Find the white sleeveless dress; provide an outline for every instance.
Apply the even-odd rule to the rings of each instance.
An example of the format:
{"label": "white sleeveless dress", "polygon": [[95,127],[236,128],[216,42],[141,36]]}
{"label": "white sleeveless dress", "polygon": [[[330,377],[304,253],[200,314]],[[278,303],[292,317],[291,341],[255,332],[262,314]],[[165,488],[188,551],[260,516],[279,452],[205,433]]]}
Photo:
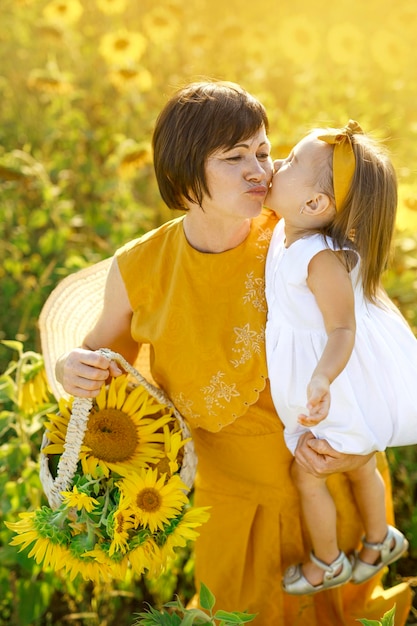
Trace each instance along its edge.
{"label": "white sleeveless dress", "polygon": [[[377,305],[365,300],[359,277],[359,261],[351,274],[355,295],[356,335],[354,350],[346,367],[331,385],[331,407],[327,418],[310,430],[318,438],[326,439],[335,450],[344,453],[365,454],[391,446],[399,446],[417,443],[417,340],[402,316],[382,302]],[[333,247],[333,242],[316,233],[298,240],[285,249],[284,219],[280,221],[273,233],[266,264],[266,294],[268,306],[268,317],[266,329],[266,351],[272,395],[277,412],[285,426],[285,439],[290,450],[294,452],[298,439],[307,429],[297,423],[298,414],[306,412],[306,389],[312,373],[325,347],[327,337],[321,313],[306,282],[309,262],[319,251]]]}

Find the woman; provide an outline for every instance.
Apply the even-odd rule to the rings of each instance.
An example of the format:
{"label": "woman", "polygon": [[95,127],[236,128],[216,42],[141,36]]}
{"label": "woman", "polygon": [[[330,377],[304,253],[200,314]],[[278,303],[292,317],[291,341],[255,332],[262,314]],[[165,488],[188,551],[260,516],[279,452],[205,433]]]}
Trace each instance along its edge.
{"label": "woman", "polygon": [[[184,215],[130,243],[116,253],[107,281],[104,308],[94,328],[87,334],[82,347],[62,356],[57,365],[57,377],[70,394],[93,397],[110,374],[118,375],[121,370],[93,350],[108,346],[134,363],[141,343],[151,345],[152,376],[166,391],[190,425],[199,461],[195,495],[195,505],[211,505],[211,516],[196,544],[196,585],[202,580],[215,594],[219,609],[257,612],[256,626],[334,626],[338,624],[356,624],[356,617],[378,618],[396,602],[398,624],[404,624],[411,596],[406,584],[384,593],[374,580],[366,584],[318,594],[312,598],[294,598],[283,593],[280,587],[281,570],[304,557],[309,548],[304,539],[297,495],[290,476],[291,455],[283,442],[282,425],[273,408],[267,376],[264,340],[266,309],[264,297],[264,272],[267,247],[278,218],[262,207],[272,175],[267,117],[263,106],[240,87],[231,83],[206,82],[189,85],[173,95],[158,118],[153,139],[155,171],[162,197],[170,208],[186,210]],[[318,475],[354,468],[363,457],[341,457],[331,448],[307,435],[300,442],[296,458]],[[347,553],[355,548],[362,534],[348,485],[338,477],[330,485],[340,512],[340,542]]]}

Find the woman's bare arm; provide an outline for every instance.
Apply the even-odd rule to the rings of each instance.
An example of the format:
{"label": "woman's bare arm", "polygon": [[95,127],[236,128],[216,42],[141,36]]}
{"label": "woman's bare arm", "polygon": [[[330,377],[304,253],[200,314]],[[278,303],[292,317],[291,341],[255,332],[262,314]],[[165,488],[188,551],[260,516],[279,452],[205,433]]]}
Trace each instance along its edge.
{"label": "woman's bare arm", "polygon": [[116,259],[114,259],[110,268],[106,284],[103,308],[96,324],[87,334],[81,347],[75,349],[59,358],[56,367],[56,376],[68,393],[82,397],[92,397],[97,395],[102,385],[110,375],[117,376],[122,372],[115,363],[110,363],[107,358],[95,352],[100,348],[108,348],[121,354],[131,363],[135,361],[138,351],[138,346],[131,336],[131,327],[132,311],[126,289],[120,273]]}

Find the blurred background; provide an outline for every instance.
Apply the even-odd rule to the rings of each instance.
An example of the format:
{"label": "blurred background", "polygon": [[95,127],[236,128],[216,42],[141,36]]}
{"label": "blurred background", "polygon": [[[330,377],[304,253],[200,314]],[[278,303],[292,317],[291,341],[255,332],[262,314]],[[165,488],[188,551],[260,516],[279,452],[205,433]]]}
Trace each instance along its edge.
{"label": "blurred background", "polygon": [[[208,77],[236,81],[264,102],[270,117],[273,157],[285,157],[291,147],[314,125],[342,126],[351,118],[388,144],[398,174],[400,198],[393,262],[384,279],[387,290],[417,332],[417,52],[417,3],[413,0],[334,0],[253,0],[82,0],[0,0],[0,339],[10,342],[0,346],[0,582],[0,625],[84,624],[95,625],[129,624],[145,600],[156,605],[179,593],[186,598],[192,594],[192,549],[185,549],[169,572],[159,581],[130,580],[123,584],[97,586],[78,581],[71,583],[46,572],[9,545],[11,534],[1,522],[2,518],[15,520],[18,512],[40,504],[42,495],[37,475],[37,459],[45,400],[32,389],[32,402],[23,403],[21,385],[32,382],[39,373],[37,319],[43,303],[57,282],[73,271],[111,255],[118,246],[174,216],[160,200],[152,168],[151,135],[156,117],[173,90],[188,82]],[[406,448],[388,451],[392,471],[397,522],[410,540],[410,554],[390,570],[387,585],[406,577],[413,585],[417,574],[417,455],[414,449]],[[25,361],[24,376],[16,379],[17,364]]]}

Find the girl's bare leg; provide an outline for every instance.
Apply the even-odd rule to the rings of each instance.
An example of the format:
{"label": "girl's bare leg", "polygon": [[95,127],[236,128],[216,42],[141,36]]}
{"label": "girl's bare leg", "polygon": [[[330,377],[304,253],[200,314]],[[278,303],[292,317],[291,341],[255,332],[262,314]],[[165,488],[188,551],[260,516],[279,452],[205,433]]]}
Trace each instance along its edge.
{"label": "girl's bare leg", "polygon": [[[351,483],[355,498],[361,517],[364,528],[366,540],[370,543],[379,543],[383,541],[387,535],[388,529],[385,506],[385,487],[381,476],[376,466],[376,460],[373,456],[367,463],[360,468],[348,473],[347,475]],[[379,553],[375,550],[363,546],[359,554],[360,559],[366,563],[373,564],[379,559]]]}
{"label": "girl's bare leg", "polygon": [[[325,479],[318,478],[307,472],[294,460],[292,467],[292,475],[300,495],[303,515],[312,543],[314,555],[323,562],[330,564],[339,556],[340,552],[337,541],[336,522],[336,508],[332,497],[327,488]],[[305,577],[312,585],[317,586],[323,582],[323,570],[309,560],[301,566]]]}

